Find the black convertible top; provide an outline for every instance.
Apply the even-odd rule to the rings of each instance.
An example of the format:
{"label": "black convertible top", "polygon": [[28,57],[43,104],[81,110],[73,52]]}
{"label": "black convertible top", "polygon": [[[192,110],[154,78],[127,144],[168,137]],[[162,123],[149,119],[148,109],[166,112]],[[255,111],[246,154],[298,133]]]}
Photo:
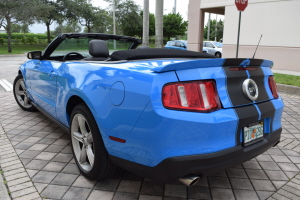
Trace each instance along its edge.
{"label": "black convertible top", "polygon": [[217,58],[217,57],[206,53],[202,53],[198,52],[181,50],[175,49],[171,49],[153,48],[149,48],[147,49],[137,49],[121,50],[113,52],[110,56],[110,57],[112,61],[127,60],[149,59],[158,58]]}

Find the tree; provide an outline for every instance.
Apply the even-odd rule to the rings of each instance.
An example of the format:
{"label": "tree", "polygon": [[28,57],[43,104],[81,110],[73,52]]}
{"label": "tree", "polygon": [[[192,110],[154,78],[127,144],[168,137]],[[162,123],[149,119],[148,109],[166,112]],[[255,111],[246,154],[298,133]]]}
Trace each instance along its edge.
{"label": "tree", "polygon": [[142,39],[143,39],[142,45],[145,46],[149,46],[149,0],[144,0],[144,4],[143,17],[143,35]]}
{"label": "tree", "polygon": [[13,24],[11,30],[12,33],[27,33],[31,32],[29,31],[29,27],[28,24],[21,24],[23,25],[17,24]]}
{"label": "tree", "polygon": [[155,15],[152,13],[150,13],[149,16],[149,36],[154,36],[155,34]]}
{"label": "tree", "polygon": [[95,13],[96,19],[94,22],[93,27],[91,27],[89,31],[87,27],[85,27],[84,32],[104,33],[112,33],[112,18],[106,10],[102,9],[97,9],[99,10]]}
{"label": "tree", "polygon": [[86,31],[90,33],[90,32],[98,27],[98,29],[107,31],[106,30],[107,25],[110,20],[110,18],[108,15],[107,11],[106,11],[103,9],[92,6],[92,4],[86,1],[81,1],[78,5],[76,10],[75,10],[77,17],[77,18],[78,21],[81,25],[86,27]]}
{"label": "tree", "polygon": [[11,33],[12,26],[13,24],[22,23],[29,23],[27,24],[33,23],[34,16],[35,10],[41,5],[35,0],[0,0],[0,26],[3,26],[7,33],[8,51],[10,53],[12,52],[11,39]]}
{"label": "tree", "polygon": [[[216,36],[217,41],[219,41],[222,37],[223,39],[223,32],[224,24],[222,20],[220,19],[217,23],[217,25],[216,24],[216,20],[214,19],[215,20],[210,20],[210,36],[209,40],[214,40]],[[207,38],[208,30],[208,22],[204,29],[204,36],[205,40]],[[215,31],[215,27],[217,26],[217,32]]]}
{"label": "tree", "polygon": [[[132,36],[141,35],[142,29],[142,24],[143,22],[141,12],[141,8],[132,0],[114,0],[115,2],[115,10],[116,22],[117,34],[120,34]],[[113,7],[113,0],[104,0],[109,3],[110,3],[110,11],[112,17]]]}
{"label": "tree", "polygon": [[164,25],[163,30],[164,37],[167,37],[169,41],[170,40],[172,36],[173,37],[186,34],[187,29],[187,25],[188,25],[187,21],[184,21],[182,17],[179,13],[168,13],[170,14],[164,15],[163,21]]}
{"label": "tree", "polygon": [[78,23],[79,22],[71,22],[73,23],[62,24],[58,25],[55,29],[53,33],[55,36],[61,33],[68,33],[81,32],[82,28]]}
{"label": "tree", "polygon": [[[148,25],[149,32],[149,36],[154,36],[155,34],[155,15],[152,13],[150,13],[149,16],[149,27]],[[140,27],[139,30],[138,30],[136,35],[141,38],[144,39],[143,36],[143,27]],[[143,18],[143,11],[141,11],[141,18]],[[148,39],[149,41],[149,38]]]}
{"label": "tree", "polygon": [[156,0],[156,9],[155,16],[156,14],[155,21],[155,40],[156,48],[162,48],[163,44],[163,6],[164,0]]}
{"label": "tree", "polygon": [[41,22],[45,24],[47,28],[47,35],[48,43],[50,43],[51,39],[50,30],[50,26],[54,21],[58,22],[62,22],[64,17],[63,15],[63,11],[64,11],[66,7],[65,8],[66,1],[64,0],[59,0],[55,1],[51,0],[38,0],[42,6],[41,7],[36,13],[36,18],[38,22]]}

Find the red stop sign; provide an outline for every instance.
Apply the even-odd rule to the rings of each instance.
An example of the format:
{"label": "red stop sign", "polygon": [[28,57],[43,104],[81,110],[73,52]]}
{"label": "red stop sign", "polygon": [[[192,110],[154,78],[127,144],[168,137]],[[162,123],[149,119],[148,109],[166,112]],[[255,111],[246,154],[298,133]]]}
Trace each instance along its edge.
{"label": "red stop sign", "polygon": [[238,11],[244,11],[248,4],[248,0],[235,0],[236,8],[237,6]]}

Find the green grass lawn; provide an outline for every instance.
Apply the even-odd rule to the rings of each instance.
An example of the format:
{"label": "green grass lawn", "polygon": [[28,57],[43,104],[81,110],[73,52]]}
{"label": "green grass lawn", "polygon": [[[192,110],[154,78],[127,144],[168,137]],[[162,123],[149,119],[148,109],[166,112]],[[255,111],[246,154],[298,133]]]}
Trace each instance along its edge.
{"label": "green grass lawn", "polygon": [[40,51],[44,50],[47,45],[48,44],[32,44],[34,45],[26,44],[27,45],[21,44],[13,44],[12,47],[12,53],[8,53],[8,48],[7,44],[3,44],[5,45],[0,45],[0,55],[7,54],[22,54],[31,51]]}
{"label": "green grass lawn", "polygon": [[274,73],[274,75],[276,83],[284,84],[289,85],[297,86],[300,87],[300,76],[288,75],[284,74]]}

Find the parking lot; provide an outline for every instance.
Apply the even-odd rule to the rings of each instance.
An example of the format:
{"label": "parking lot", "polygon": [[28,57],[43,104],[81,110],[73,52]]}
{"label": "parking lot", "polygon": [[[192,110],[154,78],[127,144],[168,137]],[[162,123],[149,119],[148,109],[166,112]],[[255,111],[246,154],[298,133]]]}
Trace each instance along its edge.
{"label": "parking lot", "polygon": [[[47,198],[48,199],[77,199],[81,200],[88,199],[117,199],[124,200],[128,199],[155,200],[206,199],[222,199],[226,200],[235,199],[245,199],[249,200],[264,199],[300,199],[300,121],[300,96],[282,93],[285,105],[282,122],[283,128],[281,142],[278,146],[271,149],[259,156],[242,164],[226,170],[212,176],[201,179],[195,186],[189,188],[178,182],[159,183],[153,182],[123,170],[119,169],[110,178],[100,181],[90,181],[81,176],[74,161],[71,150],[69,135],[39,112],[30,113],[22,110],[15,102],[12,91],[8,92],[0,85],[0,167],[4,174],[2,174],[12,199],[23,200]],[[23,57],[0,57],[0,78],[12,83],[17,73],[18,66],[27,58]]]}

